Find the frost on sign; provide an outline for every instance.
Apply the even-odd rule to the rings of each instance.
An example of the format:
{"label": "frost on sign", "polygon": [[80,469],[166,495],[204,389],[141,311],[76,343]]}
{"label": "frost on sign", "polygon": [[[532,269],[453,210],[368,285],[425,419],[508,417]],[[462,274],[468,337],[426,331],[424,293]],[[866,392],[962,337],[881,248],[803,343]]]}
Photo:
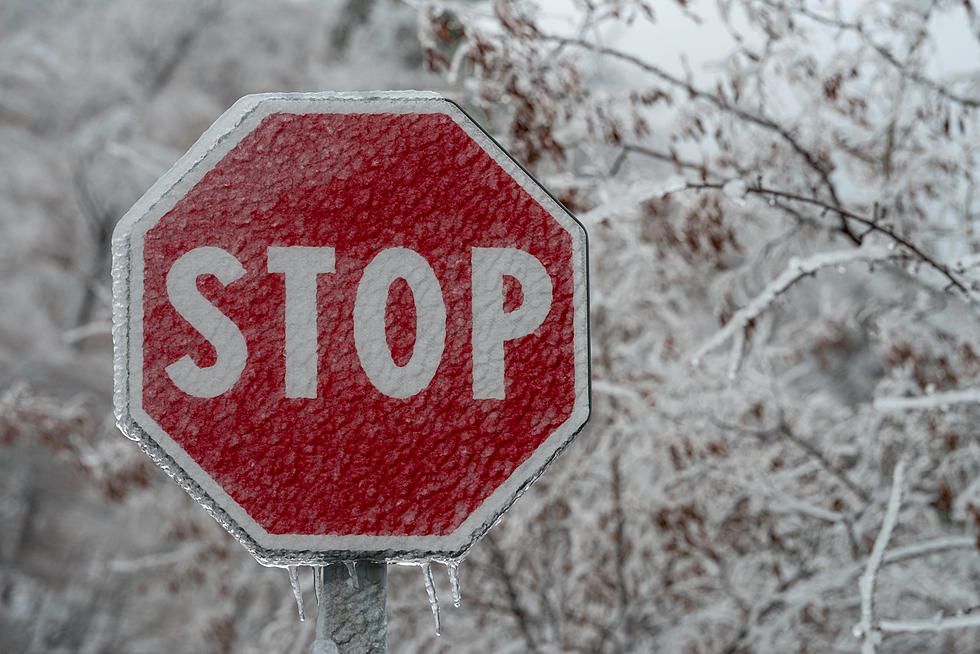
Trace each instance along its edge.
{"label": "frost on sign", "polygon": [[282,565],[359,558],[394,560],[459,556],[491,525],[583,425],[589,414],[586,234],[578,223],[456,105],[436,95],[415,92],[359,95],[301,94],[247,96],[230,108],[121,220],[113,237],[116,414],[120,427],[204,506],[263,563]]}

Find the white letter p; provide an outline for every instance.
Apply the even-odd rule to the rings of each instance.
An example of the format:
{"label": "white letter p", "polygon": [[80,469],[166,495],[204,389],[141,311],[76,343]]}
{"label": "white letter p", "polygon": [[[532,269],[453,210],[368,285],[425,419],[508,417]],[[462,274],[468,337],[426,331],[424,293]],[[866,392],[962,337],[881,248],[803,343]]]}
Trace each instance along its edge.
{"label": "white letter p", "polygon": [[[478,399],[505,399],[505,367],[504,342],[530,334],[543,323],[550,310],[552,302],[552,281],[542,263],[528,252],[514,248],[472,248],[472,308],[473,398]],[[523,304],[512,312],[504,312],[503,275],[513,276],[519,282],[523,293]]]}

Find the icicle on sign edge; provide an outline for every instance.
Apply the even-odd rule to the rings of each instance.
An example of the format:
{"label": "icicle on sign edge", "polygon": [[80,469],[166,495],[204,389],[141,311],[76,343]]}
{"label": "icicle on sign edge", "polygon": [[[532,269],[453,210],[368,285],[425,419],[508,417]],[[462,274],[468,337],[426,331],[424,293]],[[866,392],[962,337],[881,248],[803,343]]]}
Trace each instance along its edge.
{"label": "icicle on sign edge", "polygon": [[[366,560],[414,563],[425,560],[461,560],[476,541],[486,533],[582,430],[591,415],[591,351],[589,319],[589,284],[588,235],[583,225],[456,102],[431,92],[403,91],[355,93],[272,93],[245,96],[224,113],[172,167],[139,199],[117,224],[112,239],[114,378],[114,412],[118,429],[137,445],[263,565],[277,567],[327,564],[345,560]],[[365,113],[375,103],[385,106],[401,106],[402,113],[423,112],[449,114],[498,164],[556,219],[572,234],[577,261],[573,261],[575,310],[575,404],[570,418],[550,435],[470,517],[481,517],[477,523],[468,519],[454,534],[456,542],[450,547],[384,547],[372,549],[327,549],[264,547],[241,524],[253,521],[202,472],[178,446],[165,449],[159,441],[170,438],[150,433],[138,421],[130,401],[134,377],[138,376],[130,367],[134,327],[142,318],[142,307],[132,307],[135,250],[131,234],[146,214],[180,198],[243,136],[243,126],[273,112],[331,113],[331,108],[348,105],[338,112],[350,112],[354,103]],[[201,476],[209,482],[206,490],[194,476]],[[143,422],[153,423],[145,414],[138,416]]]}
{"label": "icicle on sign edge", "polygon": [[[423,581],[434,622],[436,636],[440,636],[442,632],[440,603],[431,568],[433,563],[439,563],[445,566],[450,586],[453,606],[457,609],[461,607],[461,593],[459,577],[459,570],[462,560],[431,560],[401,564],[420,567],[423,577]],[[290,584],[296,601],[299,621],[305,622],[305,607],[297,566],[287,566],[287,571]],[[314,597],[318,606],[323,589],[322,576],[325,570],[321,567],[311,567]],[[360,587],[357,575],[357,560],[343,560],[350,582],[356,591]]]}

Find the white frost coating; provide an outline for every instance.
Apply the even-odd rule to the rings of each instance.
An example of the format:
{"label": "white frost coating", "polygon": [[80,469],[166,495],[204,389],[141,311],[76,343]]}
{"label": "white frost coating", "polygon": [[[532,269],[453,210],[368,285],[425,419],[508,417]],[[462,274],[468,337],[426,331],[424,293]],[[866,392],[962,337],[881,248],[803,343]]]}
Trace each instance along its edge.
{"label": "white frost coating", "polygon": [[[781,595],[782,599],[788,603],[802,605],[817,596],[846,588],[859,579],[863,571],[862,566],[867,562],[842,568],[836,567],[815,575],[807,581],[801,583],[791,590]],[[976,551],[976,538],[971,536],[955,536],[924,541],[905,546],[897,547],[886,553],[883,559],[882,568],[919,558],[943,554],[954,551]],[[860,623],[853,629],[860,632]]]}
{"label": "white frost coating", "polygon": [[317,310],[316,299],[318,274],[335,273],[335,250],[331,247],[315,247],[292,246],[288,247],[268,247],[267,252],[267,268],[270,273],[285,273],[285,394],[287,398],[317,398],[317,355]]}
{"label": "white frost coating", "polygon": [[[723,344],[727,340],[746,328],[749,322],[761,315],[773,302],[777,297],[802,278],[824,268],[857,261],[872,262],[904,257],[902,253],[879,247],[868,247],[849,250],[820,253],[804,259],[792,259],[787,269],[765,287],[762,292],[736,313],[732,317],[722,328],[700,346],[691,357],[692,363],[697,366],[704,355]],[[731,361],[729,371],[738,370],[738,361]]]}
{"label": "white frost coating", "polygon": [[430,561],[421,564],[421,568],[425,587],[435,624],[435,632],[437,636],[441,635],[441,622],[440,609],[432,574]]}
{"label": "white frost coating", "polygon": [[617,216],[631,211],[639,205],[650,200],[656,199],[683,190],[687,187],[687,182],[682,176],[672,176],[665,181],[657,184],[643,183],[632,188],[622,195],[610,201],[606,202],[579,216],[583,223],[587,225],[594,224],[605,218]]}
{"label": "white frost coating", "polygon": [[924,396],[910,397],[904,397],[896,396],[879,398],[874,400],[873,407],[880,412],[891,412],[909,410],[943,409],[951,405],[980,403],[980,387],[960,390],[936,393]]}
{"label": "white frost coating", "polygon": [[904,458],[899,460],[894,470],[892,488],[884,519],[870,555],[864,572],[858,580],[861,599],[861,620],[855,627],[854,632],[857,637],[863,637],[862,654],[875,654],[881,639],[880,629],[874,625],[874,609],[873,598],[876,578],[883,561],[885,551],[897,521],[899,511],[901,507],[904,482],[904,474],[906,463]]}
{"label": "white frost coating", "polygon": [[[446,310],[440,285],[430,265],[421,255],[407,248],[390,248],[381,251],[366,267],[357,289],[353,317],[355,346],[363,369],[372,383],[381,393],[393,398],[407,398],[415,395],[428,386],[438,367],[444,350],[446,337]],[[416,339],[409,363],[399,367],[394,361],[387,343],[385,315],[390,285],[399,278],[404,279],[410,287],[414,299],[416,316]]]}
{"label": "white frost coating", "polygon": [[881,620],[877,625],[882,632],[896,633],[903,632],[907,633],[914,632],[935,632],[963,628],[980,627],[980,612],[951,616],[941,616],[931,619]]}
{"label": "white frost coating", "polygon": [[723,185],[722,190],[726,195],[737,203],[741,204],[748,192],[748,185],[743,179],[734,179],[727,182]]}
{"label": "white frost coating", "polygon": [[843,514],[816,506],[786,493],[778,491],[773,488],[759,489],[773,500],[783,507],[788,510],[797,512],[829,523],[836,524],[844,521],[845,517]]}
{"label": "white frost coating", "polygon": [[980,476],[977,476],[966,488],[959,492],[953,504],[952,513],[954,520],[966,521],[968,518],[967,511],[970,504],[975,502],[980,494]]}
{"label": "white frost coating", "polygon": [[730,381],[736,378],[744,353],[746,339],[745,334],[745,329],[737,330],[733,336],[733,345],[731,350],[727,376]]}
{"label": "white frost coating", "polygon": [[[129,412],[129,362],[124,354],[129,351],[130,289],[129,285],[131,262],[131,250],[128,234],[120,232],[118,226],[113,234],[111,245],[112,311],[112,337],[114,350],[113,363],[113,413],[116,424],[122,427]],[[139,441],[138,435],[121,428],[122,433],[131,440]]]}
{"label": "white frost coating", "polygon": [[[473,398],[478,399],[505,399],[505,365],[504,342],[530,334],[543,323],[550,310],[553,290],[552,281],[545,268],[539,260],[525,251],[514,248],[472,248],[472,296],[473,328],[472,341],[473,363]],[[523,303],[512,311],[504,313],[504,275],[513,276],[520,284],[523,294]]]}
{"label": "white frost coating", "polygon": [[969,536],[953,536],[951,537],[939,538],[894,548],[884,556],[884,565],[886,566],[899,563],[911,559],[965,549],[974,549],[976,545],[976,538]]}
{"label": "white frost coating", "polygon": [[951,265],[952,271],[962,274],[972,269],[980,266],[980,253],[977,253],[960,258]]}
{"label": "white frost coating", "polygon": [[245,275],[245,269],[239,261],[225,250],[215,247],[198,247],[187,252],[176,260],[167,275],[166,284],[169,300],[179,314],[213,346],[216,352],[216,361],[212,366],[200,368],[188,354],[166,367],[166,371],[175,385],[184,392],[195,397],[208,398],[216,397],[230,390],[239,379],[247,361],[247,346],[239,327],[198,292],[197,283],[198,276],[212,274],[225,286]]}
{"label": "white frost coating", "polygon": [[[447,73],[447,80],[450,86],[455,86],[457,82],[464,63],[467,59],[474,48],[473,41],[466,41],[457,47],[451,60],[449,69]],[[425,15],[424,12],[419,12],[420,17]],[[423,31],[428,32],[428,30]]]}

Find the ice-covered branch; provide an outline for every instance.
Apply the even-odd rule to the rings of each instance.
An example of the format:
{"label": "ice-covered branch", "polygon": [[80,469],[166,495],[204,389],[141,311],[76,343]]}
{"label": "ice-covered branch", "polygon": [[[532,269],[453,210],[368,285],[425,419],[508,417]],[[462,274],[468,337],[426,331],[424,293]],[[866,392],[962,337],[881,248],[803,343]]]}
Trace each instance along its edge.
{"label": "ice-covered branch", "polygon": [[883,565],[886,566],[921,557],[959,550],[969,550],[976,549],[976,539],[971,536],[952,536],[944,538],[939,538],[894,548],[886,554],[883,560]]}
{"label": "ice-covered branch", "polygon": [[861,619],[854,631],[856,636],[863,638],[862,654],[875,654],[882,635],[880,628],[874,625],[874,608],[873,597],[878,572],[883,562],[885,551],[897,521],[902,499],[904,481],[905,459],[901,459],[895,467],[891,491],[884,519],[863,573],[858,581],[861,599]]}
{"label": "ice-covered branch", "polygon": [[[867,561],[844,568],[834,568],[814,576],[788,589],[781,597],[772,599],[797,606],[809,601],[814,597],[829,593],[851,585],[859,578]],[[881,568],[925,557],[959,551],[976,551],[976,538],[972,536],[949,536],[898,547],[887,552],[882,559]]]}
{"label": "ice-covered branch", "polygon": [[980,253],[976,253],[961,258],[954,262],[951,267],[954,271],[960,274],[964,274],[969,270],[980,267]]}
{"label": "ice-covered branch", "polygon": [[973,627],[980,627],[980,613],[971,613],[945,617],[940,615],[935,618],[929,619],[885,620],[879,621],[878,627],[881,632],[935,632],[953,629]]}
{"label": "ice-covered branch", "polygon": [[[923,249],[876,218],[869,218],[844,209],[838,204],[831,204],[814,197],[755,184],[744,187],[744,193],[769,198],[779,198],[813,206],[838,215],[845,221],[853,221],[868,228],[868,232],[862,235],[860,241],[869,232],[876,232],[886,237],[895,244],[905,249],[911,256],[927,265],[947,279],[947,288],[954,288],[962,293],[966,300],[976,303],[975,298],[964,283],[954,275],[954,269],[926,253]],[[690,183],[685,188],[689,190],[726,190],[726,184],[704,182],[702,183]]]}
{"label": "ice-covered branch", "polygon": [[736,430],[744,434],[750,435],[763,440],[776,435],[783,437],[805,452],[816,467],[822,469],[837,480],[863,502],[867,503],[870,499],[868,494],[849,478],[846,472],[832,463],[823,452],[806,438],[796,434],[790,426],[784,420],[771,429],[753,429],[737,425],[731,425],[719,420],[711,420],[718,428],[726,430]]}
{"label": "ice-covered branch", "polygon": [[615,176],[630,153],[672,164],[676,170],[685,169],[700,173],[704,172],[710,174],[706,169],[705,163],[682,159],[675,150],[662,151],[636,144],[625,144],[611,167],[609,172],[610,176]]}
{"label": "ice-covered branch", "polygon": [[142,572],[148,569],[160,567],[174,567],[179,564],[199,560],[208,548],[196,543],[185,547],[128,559],[117,559],[109,562],[108,570],[115,573],[127,573]]}
{"label": "ice-covered branch", "polygon": [[[955,93],[936,80],[931,79],[920,73],[907,64],[898,60],[887,48],[872,39],[867,29],[858,22],[850,22],[837,17],[828,17],[807,9],[805,5],[800,4],[796,11],[816,22],[845,31],[855,33],[874,51],[886,62],[908,79],[935,92],[944,98],[971,108],[980,107],[980,99]],[[766,0],[766,4],[773,6],[771,0]]]}
{"label": "ice-covered branch", "polygon": [[628,212],[644,202],[671,194],[686,187],[685,179],[678,177],[671,177],[664,181],[653,184],[642,184],[634,187],[624,194],[600,205],[578,216],[586,225],[591,225],[605,218]]}
{"label": "ice-covered branch", "polygon": [[[773,303],[775,299],[804,277],[812,275],[822,268],[833,267],[857,261],[875,262],[900,257],[901,253],[885,248],[862,247],[857,249],[819,253],[804,259],[792,259],[787,269],[765,287],[762,292],[736,313],[731,318],[724,326],[698,348],[691,358],[694,365],[698,365],[703,356],[721,345],[741,332]],[[730,366],[730,372],[738,366],[734,362]]]}
{"label": "ice-covered branch", "polygon": [[980,388],[970,388],[952,391],[935,393],[923,396],[907,397],[896,396],[879,398],[875,400],[873,405],[876,410],[882,412],[892,412],[910,410],[942,409],[951,405],[960,404],[980,404]]}
{"label": "ice-covered branch", "polygon": [[822,508],[808,502],[806,502],[786,493],[772,493],[773,499],[786,508],[819,520],[825,521],[833,524],[837,524],[845,521],[845,516],[838,512]]}
{"label": "ice-covered branch", "polygon": [[[719,93],[710,92],[695,85],[688,79],[676,76],[664,69],[641,58],[621,50],[596,44],[581,38],[566,38],[542,34],[539,38],[565,45],[581,48],[629,63],[649,73],[660,80],[685,91],[693,98],[701,99],[713,105],[718,109],[738,119],[770,131],[776,134],[796,152],[803,160],[820,178],[835,206],[840,204],[836,189],[831,179],[827,165],[816,155],[802,144],[793,129],[770,118],[763,114],[753,112],[731,101]],[[852,232],[844,217],[842,216],[840,231],[857,244],[861,239]]]}

